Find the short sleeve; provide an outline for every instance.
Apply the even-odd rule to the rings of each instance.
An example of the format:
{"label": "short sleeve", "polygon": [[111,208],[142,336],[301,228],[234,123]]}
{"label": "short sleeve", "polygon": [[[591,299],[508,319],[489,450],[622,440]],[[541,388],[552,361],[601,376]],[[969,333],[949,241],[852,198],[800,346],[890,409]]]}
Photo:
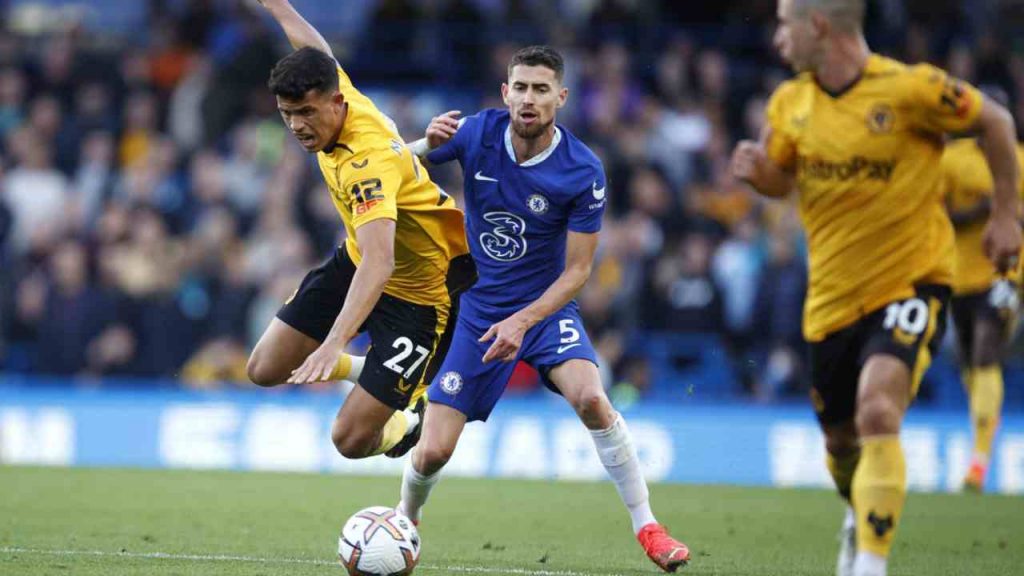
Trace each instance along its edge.
{"label": "short sleeve", "polygon": [[919,128],[934,133],[962,132],[972,127],[981,112],[984,98],[979,90],[967,83],[948,75],[944,70],[926,64],[912,66],[909,72],[910,92],[909,97],[913,107],[912,117]]}
{"label": "short sleeve", "polygon": [[796,142],[790,131],[786,104],[785,85],[774,92],[769,101],[766,111],[766,128],[765,145],[766,153],[773,163],[786,170],[792,170],[795,166],[795,162],[797,155],[797,149]]}
{"label": "short sleeve", "polygon": [[574,199],[569,216],[568,228],[572,231],[582,233],[595,233],[601,230],[602,220],[606,205],[606,192],[607,182],[603,168],[599,164],[596,168],[594,180]]}
{"label": "short sleeve", "polygon": [[382,218],[397,220],[397,196],[402,184],[402,173],[398,164],[402,159],[389,150],[385,152],[375,151],[358,154],[350,160],[351,167],[348,171],[342,187],[351,200],[352,210],[352,226],[358,228],[365,223]]}
{"label": "short sleeve", "polygon": [[459,127],[454,136],[446,143],[427,154],[427,159],[431,164],[436,165],[444,164],[457,159],[462,162],[466,148],[466,144],[470,139],[470,133],[478,129],[480,122],[480,114],[463,118],[459,122]]}

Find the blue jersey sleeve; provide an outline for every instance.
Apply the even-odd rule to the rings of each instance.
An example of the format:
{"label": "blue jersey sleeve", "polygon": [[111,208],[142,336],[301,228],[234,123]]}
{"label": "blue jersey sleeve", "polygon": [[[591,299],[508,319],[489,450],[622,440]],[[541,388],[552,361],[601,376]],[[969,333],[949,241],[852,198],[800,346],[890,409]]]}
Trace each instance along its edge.
{"label": "blue jersey sleeve", "polygon": [[459,127],[454,136],[446,143],[427,154],[427,159],[430,164],[437,165],[444,164],[457,159],[461,162],[466,149],[466,144],[470,138],[470,133],[478,129],[479,122],[478,115],[466,117],[459,121]]}
{"label": "blue jersey sleeve", "polygon": [[602,220],[606,204],[606,178],[602,167],[598,166],[595,172],[595,179],[588,187],[577,195],[573,203],[569,218],[569,230],[582,233],[597,233],[601,228]]}

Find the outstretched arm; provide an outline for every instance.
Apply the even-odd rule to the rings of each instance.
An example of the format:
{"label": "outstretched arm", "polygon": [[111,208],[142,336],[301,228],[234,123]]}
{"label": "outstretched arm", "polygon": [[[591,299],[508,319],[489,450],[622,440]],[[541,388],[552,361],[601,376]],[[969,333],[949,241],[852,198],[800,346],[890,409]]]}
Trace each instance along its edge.
{"label": "outstretched arm", "polygon": [[984,245],[988,256],[1001,272],[1017,270],[1021,245],[1020,208],[1019,204],[1020,174],[1015,151],[1015,129],[1012,117],[1006,109],[990,99],[985,98],[976,125],[979,132],[979,145],[984,153],[993,176],[994,186],[989,220],[984,235]]}
{"label": "outstretched arm", "polygon": [[283,29],[291,45],[297,50],[304,47],[310,47],[321,51],[329,55],[333,58],[333,54],[329,45],[317,30],[305,20],[287,0],[258,0],[270,13]]}
{"label": "outstretched arm", "polygon": [[396,224],[394,220],[382,218],[367,223],[357,228],[356,234],[362,257],[351,282],[343,307],[326,338],[319,348],[310,355],[298,369],[294,370],[287,382],[295,383],[327,381],[348,344],[357,334],[359,328],[366,320],[376,305],[394,270],[394,241]]}
{"label": "outstretched arm", "polygon": [[451,140],[459,129],[460,123],[459,116],[462,111],[452,110],[433,118],[426,131],[425,137],[409,144],[409,148],[426,166],[431,164],[428,158],[429,153]]}

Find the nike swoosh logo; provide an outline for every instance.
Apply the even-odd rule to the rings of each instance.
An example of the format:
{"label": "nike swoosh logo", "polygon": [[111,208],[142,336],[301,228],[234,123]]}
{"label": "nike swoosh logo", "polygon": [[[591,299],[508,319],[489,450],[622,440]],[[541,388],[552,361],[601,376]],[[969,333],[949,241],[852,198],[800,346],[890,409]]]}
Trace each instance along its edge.
{"label": "nike swoosh logo", "polygon": [[575,344],[571,344],[563,346],[559,346],[556,351],[559,355],[570,349],[581,345],[580,343],[573,343]]}
{"label": "nike swoosh logo", "polygon": [[478,171],[475,175],[474,178],[479,181],[498,182],[498,179],[493,178],[483,175],[482,171]]}
{"label": "nike swoosh logo", "polygon": [[361,163],[351,162],[352,167],[357,169],[361,169],[367,166],[368,162],[368,159],[366,159]]}
{"label": "nike swoosh logo", "polygon": [[600,200],[604,199],[605,195],[606,187],[603,187],[599,189],[597,187],[597,183],[595,180],[593,187],[593,196],[596,200]]}

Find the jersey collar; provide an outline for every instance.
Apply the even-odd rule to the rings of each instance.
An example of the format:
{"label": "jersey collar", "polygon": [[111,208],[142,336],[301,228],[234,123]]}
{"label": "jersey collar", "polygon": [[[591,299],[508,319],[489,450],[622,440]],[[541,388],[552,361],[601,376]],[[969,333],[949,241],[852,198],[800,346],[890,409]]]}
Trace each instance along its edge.
{"label": "jersey collar", "polygon": [[539,154],[522,163],[518,163],[512,143],[511,120],[509,124],[506,128],[504,138],[506,150],[513,162],[522,167],[527,167],[539,164],[548,158],[555,150],[559,144],[562,138],[561,130],[557,125],[555,128],[555,133],[549,147]]}

